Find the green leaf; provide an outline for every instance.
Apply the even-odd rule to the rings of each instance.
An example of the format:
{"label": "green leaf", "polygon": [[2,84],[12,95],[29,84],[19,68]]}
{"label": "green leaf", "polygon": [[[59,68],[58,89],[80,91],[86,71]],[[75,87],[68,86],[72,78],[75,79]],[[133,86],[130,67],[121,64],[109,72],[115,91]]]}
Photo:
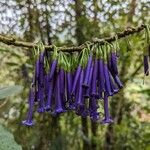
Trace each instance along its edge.
{"label": "green leaf", "polygon": [[7,97],[11,95],[15,95],[21,92],[23,88],[24,87],[17,85],[13,85],[15,86],[12,86],[0,88],[0,99],[6,98]]}
{"label": "green leaf", "polygon": [[13,134],[12,134],[5,129],[1,124],[0,127],[0,150],[22,150],[22,147],[15,142]]}

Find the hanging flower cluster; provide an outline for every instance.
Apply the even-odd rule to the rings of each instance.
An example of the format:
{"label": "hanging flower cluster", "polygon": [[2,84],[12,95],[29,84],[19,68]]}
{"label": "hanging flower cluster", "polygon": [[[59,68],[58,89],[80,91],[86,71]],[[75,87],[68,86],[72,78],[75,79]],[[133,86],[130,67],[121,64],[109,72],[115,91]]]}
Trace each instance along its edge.
{"label": "hanging flower cluster", "polygon": [[[100,121],[103,123],[109,123],[113,122],[109,112],[108,103],[108,97],[112,96],[118,92],[123,86],[119,78],[118,71],[117,62],[118,56],[115,50],[111,47],[107,45],[101,46],[97,44],[93,45],[92,47],[87,44],[87,47],[85,48],[79,53],[70,54],[65,52],[57,51],[57,47],[54,47],[53,52],[41,51],[37,60],[35,70],[33,82],[30,90],[29,97],[29,108],[26,120],[22,122],[25,126],[30,126],[34,125],[33,118],[35,103],[38,108],[36,108],[37,112],[41,113],[48,112],[52,115],[56,116],[62,113],[69,111],[74,111],[78,115],[84,117],[89,117],[93,121]],[[104,104],[104,118],[101,117],[98,110],[99,106],[98,104],[101,99]]]}
{"label": "hanging flower cluster", "polygon": [[[44,47],[41,43],[38,47],[38,56],[36,60],[35,70],[34,75],[33,81],[30,89],[28,102],[29,104],[29,109],[27,114],[27,118],[22,123],[27,126],[34,126],[33,117],[36,105],[36,111],[40,113],[49,112],[51,115],[56,116],[62,113],[69,111],[73,111],[79,116],[85,117],[89,117],[93,121],[101,121],[101,123],[112,123],[113,121],[110,115],[108,105],[108,97],[112,96],[117,93],[123,86],[121,82],[119,77],[117,64],[118,54],[117,50],[120,48],[117,42],[117,36],[116,39],[116,45],[105,42],[103,46],[97,43],[91,45],[87,43],[86,47],[81,52],[69,53],[58,51],[55,45],[52,52],[44,50]],[[150,29],[147,24],[145,31],[146,43],[146,47],[143,52],[144,75],[149,76],[149,63],[148,58],[150,61]],[[104,109],[104,118],[102,118],[99,109],[99,105],[100,99],[103,103]],[[127,41],[128,45],[130,45],[128,39]],[[127,47],[127,51],[131,48]]]}

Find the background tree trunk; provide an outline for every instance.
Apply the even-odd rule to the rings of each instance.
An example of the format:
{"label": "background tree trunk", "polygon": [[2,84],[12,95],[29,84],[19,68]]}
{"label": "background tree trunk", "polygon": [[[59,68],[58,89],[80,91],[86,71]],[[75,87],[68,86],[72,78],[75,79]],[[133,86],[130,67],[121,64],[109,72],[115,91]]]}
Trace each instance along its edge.
{"label": "background tree trunk", "polygon": [[[82,44],[85,40],[83,32],[82,16],[83,10],[83,1],[81,0],[76,0],[75,3],[75,10],[76,16],[75,14],[76,24],[76,33],[75,31],[76,38],[78,45]],[[89,149],[89,144],[86,139],[90,138],[89,137],[88,128],[88,122],[87,118],[83,118],[81,117],[82,130],[84,138],[83,136],[83,150],[85,150]]]}

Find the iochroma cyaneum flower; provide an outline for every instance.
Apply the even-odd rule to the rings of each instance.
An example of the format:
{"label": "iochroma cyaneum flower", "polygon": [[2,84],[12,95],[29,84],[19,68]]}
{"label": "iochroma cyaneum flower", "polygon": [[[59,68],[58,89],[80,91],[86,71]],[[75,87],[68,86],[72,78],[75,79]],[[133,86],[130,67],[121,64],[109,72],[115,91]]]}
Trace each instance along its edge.
{"label": "iochroma cyaneum flower", "polygon": [[[109,51],[104,48],[107,45],[101,46],[95,44],[91,46],[93,47],[88,46],[81,51],[74,54],[70,54],[66,52],[57,51],[57,47],[54,47],[54,51],[50,51],[50,52],[43,50],[39,53],[35,63],[35,68],[33,81],[32,86],[30,89],[28,101],[29,107],[26,119],[22,123],[27,126],[33,126],[34,124],[33,117],[34,113],[48,113],[52,115],[57,116],[68,111],[73,111],[76,115],[84,117],[89,117],[92,121],[104,123],[112,123],[113,119],[110,114],[109,107],[109,97],[110,97],[119,92],[120,89],[124,87],[119,77],[118,65],[117,62],[118,58],[117,51],[111,49],[110,46]],[[143,56],[144,69],[145,75],[149,75],[148,56]],[[104,113],[100,113],[101,108],[102,109]],[[50,53],[47,55],[45,54]]]}

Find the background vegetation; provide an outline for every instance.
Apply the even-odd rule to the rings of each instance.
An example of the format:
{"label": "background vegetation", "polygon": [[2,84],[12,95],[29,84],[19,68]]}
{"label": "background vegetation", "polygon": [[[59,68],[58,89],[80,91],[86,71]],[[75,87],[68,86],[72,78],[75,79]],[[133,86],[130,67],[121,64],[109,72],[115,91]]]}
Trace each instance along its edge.
{"label": "background vegetation", "polygon": [[[20,125],[25,116],[27,109],[27,95],[31,81],[34,64],[32,58],[32,49],[17,48],[13,46],[8,46],[0,43],[0,88],[15,85],[19,85],[23,87],[22,92],[16,96],[1,99],[0,104],[0,121],[13,135],[5,131],[4,127],[0,126],[0,150],[19,149],[29,150],[33,149],[40,150],[91,150],[150,150],[150,100],[150,77],[144,77],[142,59],[143,50],[146,48],[145,45],[144,32],[131,36],[126,39],[119,40],[120,47],[119,68],[120,75],[124,86],[123,90],[110,100],[111,113],[115,121],[115,124],[106,125],[102,125],[92,122],[88,119],[84,119],[77,116],[71,112],[64,114],[59,117],[53,117],[48,114],[40,115],[36,114],[37,123],[35,127],[29,128]],[[40,40],[46,44],[54,44],[58,46],[69,45],[79,45],[86,41],[91,41],[94,37],[102,38],[107,36],[114,35],[116,31],[121,31],[127,27],[140,25],[142,23],[150,24],[150,1],[146,0],[86,0],[13,0],[0,0],[0,33],[8,36],[12,36],[20,40],[32,42],[36,42]],[[5,97],[11,93],[8,91]]]}

